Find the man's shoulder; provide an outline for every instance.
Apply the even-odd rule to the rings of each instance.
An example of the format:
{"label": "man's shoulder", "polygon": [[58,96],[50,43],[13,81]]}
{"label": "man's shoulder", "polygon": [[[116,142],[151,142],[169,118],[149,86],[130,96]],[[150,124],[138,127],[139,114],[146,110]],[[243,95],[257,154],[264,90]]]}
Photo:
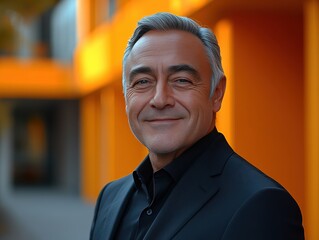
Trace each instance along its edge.
{"label": "man's shoulder", "polygon": [[[238,155],[234,153],[225,166],[223,180],[224,180],[223,197],[224,203],[229,198],[231,203],[227,204],[228,209],[232,209],[231,215],[231,219],[222,239],[244,239],[240,236],[245,236],[245,239],[289,239],[299,239],[303,239],[302,216],[298,204],[286,189],[282,185]],[[290,236],[291,232],[295,232],[295,236]]]}
{"label": "man's shoulder", "polygon": [[223,178],[227,181],[231,181],[233,186],[240,189],[253,192],[271,188],[285,190],[283,186],[271,177],[261,170],[236,153],[233,153],[231,157],[228,160],[225,166],[223,174]]}
{"label": "man's shoulder", "polygon": [[232,184],[240,189],[241,187],[246,188],[265,188],[269,187],[284,188],[270,176],[266,173],[259,169],[250,162],[249,159],[247,160],[232,149],[223,135],[220,132],[217,139],[208,149],[203,157],[206,166],[213,170],[210,172],[220,173],[222,180],[221,182],[225,182],[227,184],[230,180]]}

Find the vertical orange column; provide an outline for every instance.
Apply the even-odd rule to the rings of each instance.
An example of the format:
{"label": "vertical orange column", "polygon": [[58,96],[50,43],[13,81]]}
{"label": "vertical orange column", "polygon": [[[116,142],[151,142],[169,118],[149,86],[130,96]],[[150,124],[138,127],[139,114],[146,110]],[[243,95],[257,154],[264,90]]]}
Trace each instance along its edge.
{"label": "vertical orange column", "polygon": [[306,144],[305,143],[306,150],[306,195],[307,211],[305,217],[307,239],[319,239],[319,158],[319,70],[318,66],[319,60],[319,2],[316,0],[311,0],[305,3],[304,13],[305,19],[305,79],[305,116],[306,120],[305,123],[306,127],[305,130],[306,138],[305,136]]}
{"label": "vertical orange column", "polygon": [[115,156],[116,156],[115,149],[116,143],[115,138],[117,130],[115,123],[115,107],[116,109],[115,100],[115,91],[113,86],[109,86],[102,90],[101,100],[102,104],[102,109],[101,107],[102,115],[101,127],[102,131],[101,133],[102,135],[101,142],[102,166],[100,170],[104,184],[116,178],[116,173],[115,169],[116,165],[116,161]]}
{"label": "vertical orange column", "polygon": [[87,34],[89,33],[90,29],[89,14],[88,10],[90,5],[89,4],[89,0],[77,0],[77,39],[80,41],[82,41]]}
{"label": "vertical orange column", "polygon": [[80,41],[84,40],[87,35],[93,30],[95,22],[95,7],[96,1],[90,0],[77,0],[77,35],[78,41]]}
{"label": "vertical orange column", "polygon": [[80,112],[81,110],[81,150],[82,162],[81,166],[82,170],[82,193],[85,199],[92,201],[95,201],[97,195],[100,189],[100,158],[101,160],[100,151],[100,129],[99,125],[100,119],[99,101],[98,96],[94,95],[90,95],[81,99]]}
{"label": "vertical orange column", "polygon": [[216,122],[218,130],[222,132],[226,137],[229,143],[232,145],[234,144],[234,123],[233,108],[234,103],[233,76],[233,34],[232,23],[226,20],[222,20],[217,23],[214,29],[220,46],[222,58],[223,69],[227,79],[226,90],[221,110],[217,115],[217,122]]}

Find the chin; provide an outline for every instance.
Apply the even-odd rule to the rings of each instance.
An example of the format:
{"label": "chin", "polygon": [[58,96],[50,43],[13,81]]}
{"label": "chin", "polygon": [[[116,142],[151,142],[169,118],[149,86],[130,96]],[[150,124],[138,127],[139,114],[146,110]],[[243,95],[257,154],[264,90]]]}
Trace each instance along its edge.
{"label": "chin", "polygon": [[181,149],[185,148],[186,142],[175,136],[174,138],[170,132],[169,136],[168,134],[160,134],[144,137],[146,138],[141,139],[142,144],[146,146],[150,152],[160,155],[164,155],[178,152]]}
{"label": "chin", "polygon": [[178,148],[171,145],[165,145],[165,146],[157,144],[153,145],[153,144],[146,147],[149,149],[150,153],[151,152],[158,155],[164,155],[172,153],[177,151],[178,149]]}
{"label": "chin", "polygon": [[163,144],[163,142],[156,144],[151,144],[147,146],[147,147],[149,151],[150,152],[157,155],[168,155],[172,154],[176,157],[182,153],[186,148],[185,146],[181,145],[176,145],[176,141],[175,144],[169,141],[165,143],[167,144]]}

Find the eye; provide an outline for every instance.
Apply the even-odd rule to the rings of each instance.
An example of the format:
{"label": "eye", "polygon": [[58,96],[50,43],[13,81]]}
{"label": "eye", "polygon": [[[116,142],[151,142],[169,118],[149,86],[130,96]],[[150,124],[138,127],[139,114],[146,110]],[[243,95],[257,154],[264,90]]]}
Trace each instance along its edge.
{"label": "eye", "polygon": [[189,80],[184,78],[179,78],[181,79],[178,79],[174,82],[181,83],[193,83]]}
{"label": "eye", "polygon": [[143,79],[136,81],[133,85],[133,86],[140,85],[144,85],[149,83],[149,80],[145,79]]}
{"label": "eye", "polygon": [[180,87],[184,87],[193,85],[193,81],[191,79],[185,78],[178,78],[173,81],[173,82],[175,86]]}
{"label": "eye", "polygon": [[152,81],[148,79],[144,78],[143,79],[139,79],[133,82],[132,84],[132,88],[139,89],[143,89],[147,88],[152,85]]}

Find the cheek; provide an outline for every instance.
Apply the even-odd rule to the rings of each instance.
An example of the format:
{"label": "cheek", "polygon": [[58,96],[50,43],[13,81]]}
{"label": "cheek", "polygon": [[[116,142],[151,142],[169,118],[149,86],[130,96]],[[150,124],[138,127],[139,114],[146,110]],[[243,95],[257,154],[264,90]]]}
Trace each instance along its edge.
{"label": "cheek", "polygon": [[213,106],[212,102],[206,99],[201,101],[192,102],[190,108],[188,109],[191,113],[191,114],[197,123],[197,124],[205,126],[210,125],[213,120],[213,115],[214,109],[213,111]]}
{"label": "cheek", "polygon": [[[132,95],[127,95],[126,102],[126,112],[128,117],[131,118],[137,118],[139,114],[143,109],[147,103],[146,99],[142,96],[141,96],[134,94],[130,94]],[[129,120],[133,120],[135,119],[131,119]]]}
{"label": "cheek", "polygon": [[137,104],[134,104],[134,98],[132,98],[132,96],[127,94],[126,97],[125,104],[126,102],[126,112],[127,116],[131,122],[131,118],[130,120],[132,113],[133,111],[134,113],[134,106]]}
{"label": "cheek", "polygon": [[130,121],[133,119],[131,119],[136,113],[136,106],[137,108],[136,104],[135,104],[132,102],[128,102],[126,105],[126,113]]}
{"label": "cheek", "polygon": [[204,113],[208,113],[208,114],[213,111],[213,102],[209,95],[203,94],[200,92],[194,92],[191,94],[185,94],[178,96],[177,96],[176,100],[189,112],[197,113],[200,114]]}

